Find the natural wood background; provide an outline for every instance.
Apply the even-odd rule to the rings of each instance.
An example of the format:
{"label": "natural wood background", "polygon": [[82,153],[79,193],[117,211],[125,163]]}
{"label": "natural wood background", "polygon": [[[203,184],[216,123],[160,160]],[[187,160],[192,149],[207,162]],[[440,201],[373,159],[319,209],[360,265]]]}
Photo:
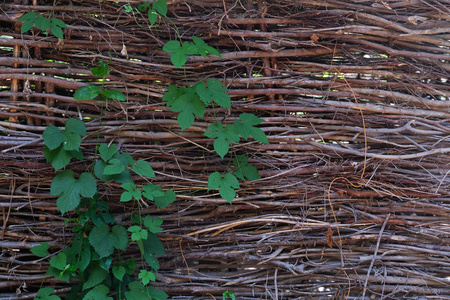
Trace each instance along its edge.
{"label": "natural wood background", "polygon": [[[123,9],[128,2],[135,8],[140,1],[55,1],[1,1],[0,8],[0,197],[2,225],[0,229],[0,299],[32,299],[42,282],[54,285],[62,296],[70,287],[45,276],[47,262],[31,255],[29,248],[45,240],[50,243],[53,254],[71,241],[70,227],[65,227],[48,189],[55,172],[44,160],[41,134],[47,125],[63,126],[67,118],[84,116],[89,135],[82,142],[88,152],[96,142],[98,129],[101,142],[115,142],[135,158],[148,160],[158,174],[155,182],[178,193],[177,201],[167,209],[145,208],[145,212],[165,219],[162,239],[167,249],[157,285],[175,299],[221,299],[222,292],[229,289],[240,299],[346,299],[440,299],[450,297],[450,108],[450,47],[450,0],[323,1],[307,0],[264,1],[260,0],[191,0],[170,2],[168,15],[186,41],[194,34],[221,51],[223,57],[190,57],[185,70],[174,68],[160,47],[177,36],[172,24],[166,20],[150,30],[144,16],[134,17]],[[269,137],[270,145],[242,141],[235,149],[251,157],[251,163],[260,170],[263,179],[243,184],[231,206],[213,192],[206,192],[207,177],[212,171],[224,171],[228,163],[212,153],[212,141],[201,135],[208,124],[215,121],[212,110],[183,133],[161,99],[168,84],[186,85],[210,78],[221,80],[228,86],[233,102],[232,112],[220,110],[217,117],[231,123],[241,112],[251,112],[265,120],[261,127]],[[72,92],[93,79],[89,71],[99,60],[110,61],[112,72],[105,87],[118,89],[128,96],[125,103],[109,102],[99,126],[102,101],[74,101]],[[51,11],[68,25],[63,40],[29,32],[21,35],[19,17],[31,9],[49,16]],[[119,203],[116,183],[101,186],[116,215],[126,222],[131,205]],[[70,167],[81,173],[85,164],[74,160]],[[88,164],[93,162],[93,152],[86,155]]]}

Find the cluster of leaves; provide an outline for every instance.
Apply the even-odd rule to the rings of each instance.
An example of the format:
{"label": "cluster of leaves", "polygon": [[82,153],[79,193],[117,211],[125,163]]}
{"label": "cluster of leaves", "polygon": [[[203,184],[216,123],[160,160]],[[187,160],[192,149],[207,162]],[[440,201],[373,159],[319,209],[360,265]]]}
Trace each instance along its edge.
{"label": "cluster of leaves", "polygon": [[[134,215],[131,221],[135,224],[128,228],[116,223],[114,217],[110,214],[108,205],[98,198],[97,181],[114,181],[122,184],[123,190],[120,201],[127,202],[133,200],[139,202],[144,201],[142,197],[154,202],[160,209],[174,202],[176,195],[172,190],[163,191],[161,187],[153,184],[144,185],[140,190],[133,181],[131,172],[150,179],[156,176],[149,163],[143,160],[134,161],[130,154],[119,152],[116,145],[101,144],[98,148],[99,157],[94,166],[94,175],[89,172],[85,172],[75,179],[73,170],[67,169],[60,172],[53,179],[50,190],[51,195],[59,196],[56,203],[62,214],[74,209],[77,217],[68,219],[66,223],[73,222],[74,240],[71,247],[66,248],[50,259],[48,273],[58,279],[68,282],[74,277],[80,280],[80,287],[74,289],[72,295],[68,295],[68,299],[77,299],[81,296],[83,300],[96,299],[112,299],[109,295],[114,292],[121,299],[158,299],[163,300],[168,297],[163,291],[155,290],[149,283],[157,280],[156,273],[160,267],[156,256],[165,254],[164,248],[156,233],[161,232],[162,219],[149,216]],[[43,134],[46,156],[56,171],[67,166],[72,156],[82,159],[80,146],[82,137],[86,135],[86,128],[82,121],[69,118],[63,131],[53,125],[47,127]],[[137,268],[136,258],[123,261],[120,255],[128,249],[130,242],[138,245],[142,258],[148,267]],[[42,300],[56,300],[61,298],[51,294],[54,288],[41,288],[35,299]],[[32,253],[40,257],[50,256],[48,242],[31,248]],[[139,281],[132,280],[137,275]]]}
{"label": "cluster of leaves", "polygon": [[[178,112],[177,121],[182,130],[189,128],[193,123],[196,117],[203,118],[207,106],[216,104],[222,108],[231,109],[231,100],[226,89],[219,80],[210,79],[206,82],[199,82],[190,87],[179,87],[175,85],[169,86],[167,92],[163,95],[163,99],[173,112]],[[209,138],[214,140],[213,146],[216,153],[223,159],[229,152],[231,143],[238,143],[241,137],[247,140],[251,136],[260,143],[268,143],[267,135],[257,127],[263,120],[251,113],[241,113],[239,119],[232,124],[225,124],[218,122],[209,125],[204,135]],[[218,189],[221,197],[230,202],[236,197],[236,189],[240,188],[238,179],[243,180],[255,180],[260,178],[258,171],[252,166],[248,165],[248,157],[239,154],[234,160],[235,171],[228,172],[223,174],[216,172],[210,174],[208,181],[208,190]],[[198,37],[192,36],[193,42],[168,41],[163,48],[165,52],[171,54],[171,62],[176,67],[183,67],[187,61],[187,55],[201,55],[205,58],[209,53],[221,57],[220,53],[214,48],[208,45]]]}
{"label": "cluster of leaves", "polygon": [[47,18],[42,14],[37,14],[34,10],[21,16],[19,20],[24,22],[21,27],[21,32],[22,34],[30,30],[35,26],[40,29],[46,34],[51,33],[56,37],[63,40],[63,28],[67,28],[67,25],[61,20],[57,18]]}
{"label": "cluster of leaves", "polygon": [[220,106],[226,108],[231,108],[231,102],[230,98],[226,92],[227,89],[217,80],[209,79],[206,83],[200,82],[191,87],[178,87],[175,85],[168,86],[168,91],[163,96],[163,101],[167,102],[167,106],[172,110],[170,111],[179,112],[177,119],[178,119],[178,123],[183,131],[192,125],[196,116],[203,119],[206,106],[210,104],[213,101]]}
{"label": "cluster of leaves", "polygon": [[[149,179],[154,178],[155,174],[149,163],[143,160],[135,160],[127,153],[121,153],[116,145],[100,144],[97,149],[99,156],[91,172],[81,173],[77,179],[72,169],[63,170],[54,177],[50,189],[51,194],[58,197],[56,204],[62,215],[75,209],[75,215],[64,224],[73,223],[72,229],[75,234],[72,246],[51,257],[48,273],[58,279],[69,282],[74,277],[81,282],[66,299],[89,299],[109,300],[113,294],[119,299],[135,300],[139,299],[164,300],[168,297],[163,291],[156,290],[148,284],[157,280],[156,274],[160,267],[157,256],[164,255],[164,247],[156,234],[162,231],[162,219],[149,216],[133,215],[131,226],[127,228],[118,223],[110,213],[108,204],[98,199],[97,181],[118,182],[123,190],[120,198],[121,202],[136,201],[139,207],[141,201],[153,201],[159,209],[174,203],[176,196],[171,189],[164,191],[160,186],[150,183],[138,187],[133,180],[132,173]],[[179,113],[177,117],[181,129],[185,130],[193,124],[195,117],[203,118],[207,107],[216,105],[231,110],[231,101],[226,89],[219,80],[210,79],[206,82],[199,82],[190,87],[169,86],[163,98],[172,111]],[[81,147],[82,138],[87,135],[84,123],[80,120],[70,119],[63,130],[51,125],[43,132],[45,158],[57,171],[65,168],[73,158],[84,159]],[[263,120],[250,113],[242,113],[232,125],[218,122],[209,125],[204,135],[214,140],[213,148],[222,159],[229,153],[233,143],[238,143],[241,138],[247,140],[251,137],[261,143],[269,143],[265,134],[258,126]],[[208,181],[208,190],[218,190],[221,197],[230,202],[236,197],[236,189],[240,188],[239,181],[260,179],[257,169],[249,164],[248,156],[234,154],[232,165],[224,174],[217,172],[210,174]],[[195,35],[190,42],[168,41],[162,49],[171,55],[171,61],[176,68],[186,65],[188,55],[201,55],[205,57],[209,54],[221,57],[220,53]],[[104,88],[104,83],[110,70],[107,64],[100,60],[99,66],[90,69],[93,75],[100,78],[101,86],[91,84],[78,89],[73,98],[80,100],[90,100],[94,99],[126,101],[126,96],[118,90]],[[35,26],[45,31],[49,30],[56,36],[62,38],[63,22],[55,18],[49,19],[32,12],[21,17],[23,33]],[[160,16],[167,17],[167,0],[140,3],[135,11],[139,13],[147,13],[149,22],[154,25]],[[131,243],[135,243],[140,250],[142,262],[138,264],[135,258],[124,261],[121,257]],[[58,300],[53,288],[40,288],[36,300]],[[48,243],[43,243],[30,249],[38,257],[50,256]],[[227,291],[223,293],[223,299],[235,299],[233,292]],[[125,11],[135,13],[130,5],[125,5]]]}
{"label": "cluster of leaves", "polygon": [[92,84],[85,86],[79,89],[74,93],[73,97],[78,100],[91,100],[97,98],[99,95],[101,100],[105,100],[112,99],[120,101],[126,101],[126,97],[123,93],[118,90],[114,89],[104,89],[104,84],[106,77],[110,72],[108,65],[102,61],[99,61],[99,66],[90,68],[93,76],[97,77],[101,77],[100,82],[101,80],[102,85],[100,86]]}
{"label": "cluster of leaves", "polygon": [[163,50],[167,53],[172,53],[170,58],[173,65],[178,68],[183,66],[186,64],[188,55],[201,55],[205,57],[209,54],[215,55],[221,58],[221,55],[219,51],[209,45],[201,39],[195,36],[192,37],[193,42],[185,41],[181,43],[179,41],[173,40],[169,41],[164,45]]}
{"label": "cluster of leaves", "polygon": [[[177,117],[179,125],[183,131],[192,125],[196,117],[203,118],[207,106],[214,103],[224,108],[231,108],[231,100],[227,93],[227,88],[222,85],[220,81],[210,79],[206,82],[201,82],[197,83],[191,87],[178,87],[174,85],[169,86],[167,91],[163,96],[163,101],[166,101],[171,110],[179,113]],[[250,136],[261,143],[268,143],[266,134],[259,128],[255,126],[264,121],[252,114],[246,113],[241,113],[238,121],[236,119],[233,124],[225,124],[218,122],[209,125],[204,135],[209,138],[214,140],[213,146],[216,153],[222,158],[228,154],[232,143],[238,143],[241,137],[248,141]],[[234,161],[234,165],[237,170],[233,173],[226,173],[222,175],[218,172],[215,172],[210,175],[208,182],[208,190],[218,189],[221,197],[230,202],[236,197],[236,189],[240,188],[237,178],[244,180],[254,180],[260,178],[258,171],[253,167],[248,165],[248,158],[243,155],[238,155]]]}
{"label": "cluster of leaves", "polygon": [[147,16],[149,21],[152,26],[157,22],[159,17],[162,16],[167,17],[167,4],[166,0],[157,0],[152,3],[148,1],[143,2],[138,5],[138,7],[133,10],[133,7],[129,4],[124,7],[125,11],[129,13],[133,13],[133,15],[135,10],[138,13],[147,13]]}

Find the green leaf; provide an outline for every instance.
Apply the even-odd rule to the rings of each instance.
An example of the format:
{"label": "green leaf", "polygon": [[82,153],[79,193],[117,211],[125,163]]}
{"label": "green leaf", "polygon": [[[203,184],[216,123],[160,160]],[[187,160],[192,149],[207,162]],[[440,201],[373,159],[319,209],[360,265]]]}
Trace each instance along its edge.
{"label": "green leaf", "polygon": [[33,254],[39,257],[46,257],[48,254],[49,256],[48,248],[49,250],[49,244],[46,242],[44,242],[39,245],[32,247],[30,250]]}
{"label": "green leaf", "polygon": [[185,88],[182,93],[178,98],[174,100],[172,104],[171,111],[180,112],[178,116],[178,122],[182,130],[184,130],[192,125],[194,121],[196,116],[200,118],[203,118],[205,111],[205,105],[199,98],[195,93],[194,89],[190,88]]}
{"label": "green leaf", "polygon": [[176,40],[170,40],[163,46],[162,50],[167,53],[174,53],[180,51],[179,49],[181,49],[180,42]]}
{"label": "green leaf", "polygon": [[118,149],[117,145],[113,144],[112,144],[109,146],[105,144],[101,144],[99,148],[99,153],[101,158],[106,162],[114,156]]}
{"label": "green leaf", "polygon": [[180,89],[175,85],[170,85],[167,89],[168,89],[168,91],[164,93],[162,100],[162,101],[167,102],[167,106],[170,107],[172,106],[176,99],[177,99],[182,95],[184,94],[184,89],[186,88],[180,87]]}
{"label": "green leaf", "polygon": [[[105,175],[104,172],[105,167],[106,168],[107,164],[102,160],[97,160],[94,166],[94,173],[100,180],[107,181],[115,180],[116,182],[123,183],[130,182],[131,180],[131,175],[129,171],[125,169],[122,173],[114,175]],[[118,156],[116,155],[120,153],[115,153],[117,154],[113,156],[116,157]]]}
{"label": "green leaf", "polygon": [[148,19],[151,25],[153,25],[157,22],[158,18],[159,15],[158,15],[157,11],[153,9],[149,9],[148,12]]}
{"label": "green leaf", "polygon": [[256,180],[261,178],[261,177],[258,171],[254,166],[248,165],[248,159],[249,158],[244,155],[238,155],[233,161],[233,162],[237,169],[234,173],[239,179],[244,180],[245,180],[246,177],[248,180]]}
{"label": "green leaf", "polygon": [[109,288],[107,286],[103,285],[98,285],[91,290],[84,296],[82,300],[113,300],[113,298],[108,296],[107,296],[109,292]]}
{"label": "green leaf", "polygon": [[131,13],[133,10],[132,6],[128,4],[124,6],[124,11],[128,13]]}
{"label": "green leaf", "polygon": [[126,97],[123,93],[118,90],[112,89],[107,89],[109,90],[104,90],[102,93],[105,97],[120,101],[126,101]]}
{"label": "green leaf", "polygon": [[170,189],[166,191],[163,196],[154,196],[154,198],[153,200],[156,204],[158,208],[162,208],[166,207],[171,204],[176,200],[176,195],[174,191]]}
{"label": "green leaf", "polygon": [[147,215],[144,221],[144,225],[153,233],[157,233],[163,231],[163,228],[160,227],[161,224],[162,226],[163,220],[162,218],[155,217],[157,218],[152,218],[151,216]]}
{"label": "green leaf", "polygon": [[77,134],[81,136],[86,136],[87,133],[85,124],[84,123],[84,122],[78,119],[72,119],[74,118],[67,120],[65,127],[65,132],[68,132]]}
{"label": "green leaf", "polygon": [[137,9],[141,12],[145,12],[148,7],[149,9],[150,3],[151,2],[146,1],[144,2],[139,3]]}
{"label": "green leaf", "polygon": [[21,32],[22,34],[32,29],[34,25],[36,18],[37,14],[34,10],[23,15],[19,20],[20,21],[24,21],[24,22],[21,27]]}
{"label": "green leaf", "polygon": [[156,176],[153,169],[152,168],[149,163],[143,160],[138,160],[136,164],[137,165],[133,165],[133,171],[137,173],[139,175],[144,177],[148,177],[152,178],[156,177]]}
{"label": "green leaf", "polygon": [[105,270],[98,265],[98,262],[87,269],[86,273],[89,275],[88,279],[84,282],[82,290],[85,290],[93,287],[99,284],[104,281],[109,274],[109,272]]}
{"label": "green leaf", "polygon": [[69,170],[65,170],[60,173],[56,175],[51,184],[50,191],[51,195],[61,195],[57,200],[57,206],[62,214],[77,207],[81,201],[80,196],[87,197],[93,197],[97,190],[96,179],[89,173],[85,172],[81,174],[78,180],[74,179],[74,175],[73,171]]}
{"label": "green leaf", "polygon": [[148,232],[147,230],[135,225],[136,226],[130,226],[132,227],[128,228],[128,231],[132,233],[131,237],[132,241],[135,241],[144,240],[148,238]]}
{"label": "green leaf", "polygon": [[36,300],[61,300],[61,298],[59,296],[55,295],[51,295],[51,294],[54,290],[54,288],[48,287],[46,288],[40,288],[37,293],[37,297],[33,299]]}
{"label": "green leaf", "polygon": [[161,197],[165,195],[160,186],[152,184],[147,184],[143,186],[143,191],[142,195],[146,198],[153,201],[156,197]]}
{"label": "green leaf", "polygon": [[[73,151],[74,156],[78,156],[77,153],[79,150],[82,141],[81,136],[85,136],[87,134],[85,124],[81,120],[77,119],[69,119],[66,123],[64,132],[62,134],[62,141],[63,149],[69,152],[71,156]],[[82,157],[82,153],[81,154]]]}
{"label": "green leaf", "polygon": [[72,157],[69,151],[64,150],[62,146],[59,147],[53,150],[50,150],[46,145],[44,148],[44,154],[48,162],[51,162],[51,165],[54,167],[55,171],[59,170],[63,168],[68,165]]}
{"label": "green leaf", "polygon": [[226,290],[228,291],[223,292],[223,300],[227,300],[228,298],[228,297],[233,300],[235,300],[235,296],[233,292]]}
{"label": "green leaf", "polygon": [[159,262],[156,257],[152,254],[148,252],[144,252],[143,255],[146,262],[153,270],[159,270],[160,266]]}
{"label": "green leaf", "polygon": [[213,79],[209,79],[206,84],[201,82],[195,86],[196,93],[198,94],[200,98],[205,104],[209,104],[212,100],[220,106],[224,108],[231,108],[231,102],[230,95],[226,94],[227,88],[223,86],[221,82]]}
{"label": "green leaf", "polygon": [[163,47],[162,50],[167,53],[173,53],[170,58],[173,65],[178,68],[179,67],[183,66],[187,61],[187,59],[186,55],[190,55],[198,53],[197,48],[194,44],[187,42],[183,42],[182,46],[179,41],[174,40],[170,40],[172,41],[168,41]]}
{"label": "green leaf", "polygon": [[115,278],[116,278],[120,281],[122,281],[124,276],[126,273],[126,269],[122,266],[113,266],[112,268],[112,272]]}
{"label": "green leaf", "polygon": [[126,274],[131,275],[132,275],[136,268],[136,259],[134,258],[130,258],[132,259],[128,259],[123,266],[126,270]]}
{"label": "green leaf", "polygon": [[266,135],[261,129],[253,126],[260,124],[263,120],[259,118],[252,114],[246,113],[242,113],[240,116],[240,121],[235,119],[234,125],[237,130],[242,137],[247,140],[250,135],[256,140],[264,144],[268,144],[268,140]]}
{"label": "green leaf", "polygon": [[34,25],[34,20],[30,21],[27,21],[22,24],[21,29],[21,34],[22,34],[32,29]]}
{"label": "green leaf", "polygon": [[55,257],[52,257],[49,262],[52,267],[57,269],[60,270],[64,270],[67,264],[67,257],[65,253],[61,252]]}
{"label": "green leaf", "polygon": [[228,124],[224,127],[221,122],[217,122],[208,126],[208,127],[204,135],[215,140],[213,145],[215,150],[222,159],[228,152],[229,150],[229,144],[233,142],[239,142],[239,134],[233,125]]}
{"label": "green leaf", "polygon": [[127,300],[152,300],[152,298],[148,292],[148,288],[144,287],[140,282],[134,281],[128,285],[130,291],[126,291],[125,294]]}
{"label": "green leaf", "polygon": [[206,57],[208,53],[209,54],[215,55],[219,57],[220,59],[221,55],[220,52],[214,48],[210,46],[205,42],[201,39],[195,36],[192,37],[192,38],[197,48],[198,53],[204,57]]}
{"label": "green leaf", "polygon": [[187,60],[187,56],[182,52],[177,52],[173,54],[172,54],[170,59],[172,64],[176,67],[181,67],[186,64]]}
{"label": "green leaf", "polygon": [[208,182],[208,190],[219,189],[219,193],[221,197],[231,203],[231,201],[235,198],[236,194],[235,189],[238,189],[240,187],[237,179],[233,174],[227,173],[223,176],[217,171],[209,175]]}
{"label": "green leaf", "polygon": [[117,249],[124,251],[127,249],[129,241],[128,238],[127,229],[126,231],[125,227],[118,225],[114,225],[112,229],[111,235],[114,241],[114,247]]}
{"label": "green leaf", "polygon": [[140,272],[138,276],[139,279],[141,279],[143,284],[146,285],[151,281],[155,281],[156,279],[156,278],[155,274],[151,271],[144,270],[140,270]]}
{"label": "green leaf", "polygon": [[157,11],[160,15],[166,16],[167,14],[167,4],[166,0],[157,0],[153,5],[153,9]]}
{"label": "green leaf", "polygon": [[113,253],[114,249],[115,240],[113,239],[109,230],[109,226],[107,224],[103,224],[98,227],[94,226],[91,231],[89,235],[89,242],[97,253],[99,254],[100,258],[109,256]]}
{"label": "green leaf", "polygon": [[49,29],[51,25],[51,23],[50,19],[46,18],[41,14],[37,15],[35,22],[36,27],[44,31]]}
{"label": "green leaf", "polygon": [[51,18],[51,21],[53,26],[57,26],[61,28],[67,28],[67,25],[61,20],[57,18]]}
{"label": "green leaf", "polygon": [[100,95],[101,91],[99,87],[91,84],[92,85],[87,85],[82,87],[75,92],[73,96],[76,100],[91,100],[95,98],[99,95]]}
{"label": "green leaf", "polygon": [[83,241],[82,249],[80,255],[80,260],[78,264],[78,268],[79,267],[81,272],[84,272],[89,265],[91,261],[91,248],[87,242],[86,243],[87,239],[85,238],[83,238],[84,242]]}
{"label": "green leaf", "polygon": [[166,300],[169,296],[162,290],[157,290],[152,286],[150,286],[149,289],[149,291],[152,297],[152,299],[161,300]]}
{"label": "green leaf", "polygon": [[77,134],[72,132],[67,132],[67,129],[63,134],[63,149],[67,151],[74,151],[78,150],[81,144],[82,139],[81,139],[80,135]]}
{"label": "green leaf", "polygon": [[125,202],[129,201],[133,198],[136,200],[140,200],[141,196],[141,191],[135,187],[137,186],[132,182],[128,182],[123,184],[122,183],[122,188],[123,188],[128,192],[123,192],[120,200],[121,202]]}
{"label": "green leaf", "polygon": [[[62,40],[64,36],[63,35],[63,31],[60,27],[53,25],[51,25],[51,32],[56,38],[57,36],[57,38]],[[79,99],[75,98],[75,99],[80,100],[91,100],[89,99]]]}
{"label": "green leaf", "polygon": [[107,64],[106,64],[101,60],[97,63],[99,63],[99,66],[91,68],[90,69],[94,77],[106,77],[109,73],[110,71]]}
{"label": "green leaf", "polygon": [[147,253],[148,253],[156,255],[165,255],[165,250],[163,245],[159,238],[154,234],[153,233],[149,233],[147,239],[142,241],[143,243],[144,251],[142,252]]}
{"label": "green leaf", "polygon": [[36,14],[37,15],[36,11],[31,11],[23,15],[19,18],[19,21],[33,21],[33,23],[36,18]]}
{"label": "green leaf", "polygon": [[110,160],[108,165],[104,168],[103,173],[106,175],[113,175],[122,173],[125,169],[125,167],[119,159],[115,158],[114,158]]}
{"label": "green leaf", "polygon": [[48,148],[49,150],[53,150],[59,147],[63,141],[63,133],[60,129],[55,126],[49,126],[44,130],[43,134],[43,137],[44,143]]}

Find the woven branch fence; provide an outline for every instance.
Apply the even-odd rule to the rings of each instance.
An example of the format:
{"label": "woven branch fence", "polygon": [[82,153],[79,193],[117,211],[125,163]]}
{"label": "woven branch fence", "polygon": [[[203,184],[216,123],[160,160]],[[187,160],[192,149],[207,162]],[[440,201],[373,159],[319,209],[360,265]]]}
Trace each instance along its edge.
{"label": "woven branch fence", "polygon": [[[33,256],[28,249],[46,240],[53,254],[70,244],[72,235],[48,190],[55,171],[44,159],[42,133],[48,124],[63,127],[68,118],[83,118],[89,132],[82,145],[86,148],[86,162],[72,161],[70,168],[80,173],[94,161],[93,144],[114,142],[137,159],[148,160],[158,176],[154,182],[179,194],[175,203],[166,208],[144,207],[143,213],[164,218],[164,231],[159,235],[166,248],[156,286],[170,295],[170,299],[221,299],[223,291],[233,291],[238,299],[449,299],[450,295],[450,0],[383,0],[379,1],[259,0],[190,0],[169,2],[169,19],[150,29],[146,17],[125,12],[126,3],[136,7],[140,1],[41,1],[8,1],[0,3],[0,204],[1,208],[0,247],[0,299],[32,299],[42,283],[56,287],[56,292],[63,297],[71,287],[46,275],[48,261]],[[271,143],[263,145],[251,140],[234,145],[235,153],[248,155],[263,177],[259,180],[243,183],[232,205],[206,189],[208,175],[214,171],[225,171],[229,162],[213,154],[212,141],[203,135],[207,126],[218,118],[230,124],[243,112],[250,112],[265,120],[260,126]],[[229,89],[233,110],[207,110],[203,121],[199,119],[187,131],[181,131],[173,114],[161,99],[169,83],[185,86],[211,78],[222,81]],[[176,25],[183,41],[196,35],[221,52],[223,58],[190,56],[185,70],[171,66],[169,55],[160,50],[166,42],[177,38]],[[126,102],[77,101],[73,97],[74,91],[88,83],[97,83],[89,70],[100,60],[110,63],[112,70],[104,87],[121,90],[128,97]],[[36,30],[21,35],[19,17],[30,10],[60,18],[68,25],[63,40],[41,34]],[[100,187],[115,215],[126,223],[133,207],[118,201],[117,184],[111,182]],[[138,249],[128,256],[140,255]]]}

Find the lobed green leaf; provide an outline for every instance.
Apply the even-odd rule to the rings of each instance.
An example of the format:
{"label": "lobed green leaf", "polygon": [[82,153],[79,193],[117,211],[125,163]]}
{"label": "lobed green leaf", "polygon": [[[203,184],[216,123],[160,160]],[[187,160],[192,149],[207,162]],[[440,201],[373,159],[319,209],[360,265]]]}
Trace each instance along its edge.
{"label": "lobed green leaf", "polygon": [[39,245],[32,247],[30,250],[33,254],[39,257],[46,257],[48,254],[49,256],[48,248],[49,250],[49,244],[46,242],[44,242]]}
{"label": "lobed green leaf", "polygon": [[102,284],[102,285],[95,286],[93,289],[86,293],[82,300],[113,300],[113,298],[108,296],[107,296],[109,292],[109,288],[105,285]]}
{"label": "lobed green leaf", "polygon": [[230,96],[226,93],[227,89],[220,81],[209,79],[206,84],[202,83],[197,84],[195,87],[196,92],[204,103],[207,104],[211,103],[213,101],[223,108],[231,108],[231,101]]}
{"label": "lobed green leaf", "polygon": [[157,11],[160,15],[165,16],[167,16],[167,4],[166,0],[157,0],[153,5],[153,9]]}
{"label": "lobed green leaf", "polygon": [[247,140],[250,135],[256,140],[264,144],[268,144],[268,140],[266,135],[261,129],[253,126],[260,124],[263,120],[259,118],[252,114],[247,113],[243,113],[239,116],[240,120],[235,120],[234,125],[237,130],[242,137]]}
{"label": "lobed green leaf", "polygon": [[63,141],[63,133],[60,129],[55,126],[49,126],[44,130],[43,134],[43,137],[44,143],[48,148],[49,150],[53,150],[59,147]]}
{"label": "lobed green leaf", "polygon": [[54,290],[54,288],[48,287],[46,288],[40,288],[37,293],[37,297],[33,299],[36,300],[61,300],[61,298],[59,296],[55,295],[51,295],[51,294]]}
{"label": "lobed green leaf", "polygon": [[87,270],[88,277],[86,281],[85,281],[83,285],[82,290],[85,290],[93,287],[98,285],[99,284],[104,281],[109,274],[109,272],[100,267],[98,263],[91,265]]}

